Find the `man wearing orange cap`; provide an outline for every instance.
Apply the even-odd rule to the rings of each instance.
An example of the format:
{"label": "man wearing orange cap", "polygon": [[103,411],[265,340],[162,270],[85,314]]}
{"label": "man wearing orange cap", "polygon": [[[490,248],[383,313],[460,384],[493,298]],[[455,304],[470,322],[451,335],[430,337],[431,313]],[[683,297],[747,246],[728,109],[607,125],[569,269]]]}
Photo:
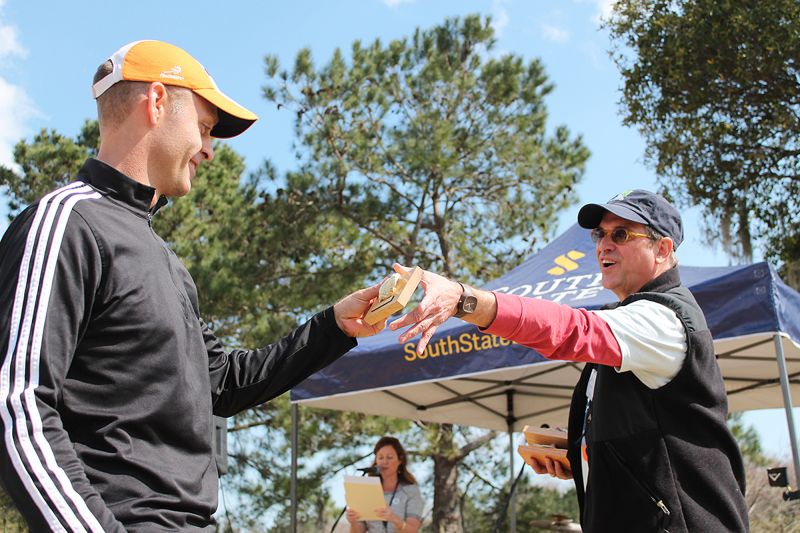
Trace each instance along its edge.
{"label": "man wearing orange cap", "polygon": [[361,320],[378,291],[377,286],[355,292],[319,314],[276,343],[257,350],[226,352],[200,316],[195,285],[186,269],[151,227],[151,218],[168,198],[188,194],[198,165],[213,158],[212,138],[229,138],[244,132],[258,117],[222,93],[202,65],[183,50],[159,41],[138,41],[120,49],[98,69],[92,90],[98,106],[101,143],[97,157],[87,160],[73,183],[47,194],[16,217],[0,243],[0,423],[4,432],[0,458],[2,481],[33,531],[151,531],[214,530],[213,514],[217,506],[218,476],[212,450],[212,415],[229,416],[279,395],[355,346],[354,337],[376,334],[384,325],[370,326]]}

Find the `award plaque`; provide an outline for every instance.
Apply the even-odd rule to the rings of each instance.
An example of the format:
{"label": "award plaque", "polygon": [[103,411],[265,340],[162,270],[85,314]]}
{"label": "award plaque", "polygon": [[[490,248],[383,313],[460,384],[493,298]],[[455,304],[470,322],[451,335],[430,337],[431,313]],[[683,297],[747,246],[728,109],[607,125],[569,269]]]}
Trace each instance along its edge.
{"label": "award plaque", "polygon": [[403,276],[395,272],[381,284],[378,297],[373,303],[370,309],[365,316],[364,319],[367,324],[374,325],[384,320],[392,314],[404,308],[410,300],[421,280],[423,270],[418,266]]}
{"label": "award plaque", "polygon": [[570,465],[567,455],[567,432],[559,429],[543,428],[534,428],[526,425],[523,430],[528,444],[518,446],[518,452],[527,464],[531,464],[531,458],[535,459],[540,463],[544,464],[546,458],[550,458],[554,461],[561,463],[562,466],[569,469]]}

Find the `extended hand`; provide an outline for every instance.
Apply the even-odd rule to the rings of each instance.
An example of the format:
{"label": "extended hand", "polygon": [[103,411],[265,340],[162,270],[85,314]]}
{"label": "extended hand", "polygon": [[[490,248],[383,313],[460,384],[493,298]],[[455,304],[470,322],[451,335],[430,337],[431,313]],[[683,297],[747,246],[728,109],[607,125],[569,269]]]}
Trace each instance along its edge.
{"label": "extended hand", "polygon": [[[419,305],[413,310],[392,323],[390,329],[395,330],[408,325],[413,325],[398,338],[399,342],[404,343],[420,333],[421,337],[416,349],[418,354],[422,354],[438,326],[454,315],[456,311],[456,307],[463,291],[460,284],[429,271],[423,270],[421,285],[424,290],[424,296]],[[394,270],[401,274],[406,274],[410,269],[395,263]]]}
{"label": "extended hand", "polygon": [[342,331],[347,335],[351,337],[364,337],[373,335],[383,330],[386,325],[385,321],[372,325],[367,324],[363,319],[370,307],[371,303],[378,295],[380,284],[357,291],[345,297],[334,305],[334,312],[337,324]]}

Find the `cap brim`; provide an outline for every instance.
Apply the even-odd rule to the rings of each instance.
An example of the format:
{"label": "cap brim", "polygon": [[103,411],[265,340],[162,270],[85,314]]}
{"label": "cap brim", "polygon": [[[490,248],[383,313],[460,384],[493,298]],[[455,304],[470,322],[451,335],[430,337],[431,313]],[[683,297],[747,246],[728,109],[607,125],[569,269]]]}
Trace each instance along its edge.
{"label": "cap brim", "polygon": [[578,222],[581,227],[588,229],[593,229],[598,227],[604,215],[608,212],[610,212],[626,220],[649,225],[649,222],[632,210],[624,206],[616,204],[586,204],[580,210],[578,214]]}
{"label": "cap brim", "polygon": [[206,89],[195,89],[194,92],[205,99],[218,108],[219,112],[218,121],[211,132],[211,136],[217,138],[229,138],[234,137],[242,133],[250,127],[258,118],[255,114],[248,110],[231,99],[218,90],[213,88]]}

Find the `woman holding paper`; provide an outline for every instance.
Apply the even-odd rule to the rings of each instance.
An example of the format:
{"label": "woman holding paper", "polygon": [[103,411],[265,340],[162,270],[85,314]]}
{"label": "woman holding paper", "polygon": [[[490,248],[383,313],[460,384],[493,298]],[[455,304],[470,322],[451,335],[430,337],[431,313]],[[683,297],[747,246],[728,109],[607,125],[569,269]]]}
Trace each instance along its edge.
{"label": "woman holding paper", "polygon": [[386,507],[374,510],[381,520],[360,521],[358,512],[352,509],[347,509],[347,518],[350,523],[350,533],[417,533],[420,527],[424,504],[415,478],[407,469],[407,455],[399,440],[390,436],[383,436],[374,447],[375,460],[373,464],[376,468],[381,479]]}

